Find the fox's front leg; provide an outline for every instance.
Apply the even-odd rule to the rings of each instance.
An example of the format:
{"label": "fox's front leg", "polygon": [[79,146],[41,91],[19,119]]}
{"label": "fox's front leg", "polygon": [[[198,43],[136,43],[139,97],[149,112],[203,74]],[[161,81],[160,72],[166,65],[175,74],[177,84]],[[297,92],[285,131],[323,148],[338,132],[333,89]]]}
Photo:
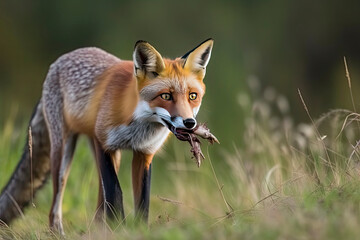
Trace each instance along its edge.
{"label": "fox's front leg", "polygon": [[151,164],[154,154],[147,154],[137,151],[133,151],[132,171],[132,175],[133,189],[135,209],[135,214],[136,218],[141,218],[147,223],[148,219],[149,207],[150,187],[151,177]]}
{"label": "fox's front leg", "polygon": [[[104,195],[103,191],[101,175],[100,171],[98,171],[99,178],[99,182],[98,199],[96,210],[96,217],[98,220],[102,220],[104,216]],[[121,153],[119,149],[112,154],[112,160],[117,175],[118,173],[120,168],[121,158]],[[97,160],[95,143],[93,138],[89,138],[89,142],[94,156],[96,161],[97,167],[100,170],[100,166],[98,161]]]}
{"label": "fox's front leg", "polygon": [[117,169],[116,162],[114,162],[112,157],[113,153],[105,151],[97,140],[95,140],[95,146],[97,163],[99,168],[99,172],[102,190],[104,202],[102,207],[105,212],[106,216],[112,219],[117,219],[121,221],[125,220],[124,219],[124,215],[123,202],[122,192],[117,176],[116,171]]}

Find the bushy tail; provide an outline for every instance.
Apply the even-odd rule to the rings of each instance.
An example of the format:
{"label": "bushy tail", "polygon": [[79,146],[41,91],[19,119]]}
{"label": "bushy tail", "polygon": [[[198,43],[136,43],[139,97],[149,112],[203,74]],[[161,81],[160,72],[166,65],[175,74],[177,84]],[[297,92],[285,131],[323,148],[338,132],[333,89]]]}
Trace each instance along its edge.
{"label": "bushy tail", "polygon": [[[44,184],[50,173],[50,162],[49,158],[50,148],[50,142],[47,128],[42,110],[41,100],[34,111],[29,124],[31,128],[31,137],[28,136],[21,159],[7,184],[3,189],[0,196],[0,222],[8,224],[15,218],[21,214],[24,207],[28,205],[36,191]],[[32,144],[31,151],[29,145],[29,138]],[[32,156],[30,156],[30,152],[32,152]]]}

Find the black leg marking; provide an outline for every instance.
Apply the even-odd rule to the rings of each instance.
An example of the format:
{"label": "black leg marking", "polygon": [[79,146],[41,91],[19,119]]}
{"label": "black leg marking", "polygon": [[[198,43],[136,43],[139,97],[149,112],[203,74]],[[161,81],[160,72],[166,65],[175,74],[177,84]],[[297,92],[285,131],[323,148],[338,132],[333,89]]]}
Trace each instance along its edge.
{"label": "black leg marking", "polygon": [[150,196],[151,176],[151,168],[152,164],[150,164],[148,170],[146,167],[144,170],[143,177],[142,181],[141,194],[140,200],[136,215],[137,217],[138,218],[142,218],[147,224],[148,220],[149,206],[150,200]]}
{"label": "black leg marking", "polygon": [[109,219],[119,219],[118,216],[120,215],[121,220],[124,220],[124,216],[123,201],[122,192],[117,176],[110,153],[104,151],[101,146],[97,141],[96,143],[96,149],[97,159],[100,169],[101,180],[105,202],[103,204],[106,215]]}

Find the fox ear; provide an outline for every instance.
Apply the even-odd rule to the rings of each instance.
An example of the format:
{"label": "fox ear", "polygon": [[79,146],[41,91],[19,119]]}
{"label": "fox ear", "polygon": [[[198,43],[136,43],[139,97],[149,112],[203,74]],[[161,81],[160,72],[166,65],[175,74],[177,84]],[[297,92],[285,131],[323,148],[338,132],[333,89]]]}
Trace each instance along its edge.
{"label": "fox ear", "polygon": [[205,70],[208,63],[210,59],[212,49],[214,41],[211,38],[206,40],[190,51],[183,56],[182,59],[184,59],[184,69],[188,69],[194,72],[197,72]]}
{"label": "fox ear", "polygon": [[156,49],[147,42],[141,40],[136,42],[133,57],[135,71],[135,75],[138,76],[142,75],[143,76],[150,73],[157,76],[158,74],[164,70],[165,66],[164,62],[161,55],[160,54]]}

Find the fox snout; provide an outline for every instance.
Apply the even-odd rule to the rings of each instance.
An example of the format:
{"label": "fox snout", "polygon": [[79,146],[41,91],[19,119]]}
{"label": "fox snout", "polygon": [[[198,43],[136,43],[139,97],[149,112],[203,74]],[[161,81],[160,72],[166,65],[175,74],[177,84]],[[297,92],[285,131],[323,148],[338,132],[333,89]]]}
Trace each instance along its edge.
{"label": "fox snout", "polygon": [[170,123],[173,127],[178,128],[186,129],[190,130],[196,127],[197,123],[196,119],[194,118],[189,118],[183,119],[182,117],[178,116],[174,116],[170,118]]}
{"label": "fox snout", "polygon": [[195,128],[197,124],[197,122],[195,118],[191,117],[185,118],[178,116],[171,116],[169,112],[166,109],[162,108],[156,107],[154,113],[153,111],[153,116],[158,116],[153,120],[160,122],[171,130],[171,128],[178,128],[191,130]]}
{"label": "fox snout", "polygon": [[196,125],[197,123],[195,119],[193,118],[188,118],[183,120],[183,124],[184,124],[186,128],[191,129],[193,129]]}

